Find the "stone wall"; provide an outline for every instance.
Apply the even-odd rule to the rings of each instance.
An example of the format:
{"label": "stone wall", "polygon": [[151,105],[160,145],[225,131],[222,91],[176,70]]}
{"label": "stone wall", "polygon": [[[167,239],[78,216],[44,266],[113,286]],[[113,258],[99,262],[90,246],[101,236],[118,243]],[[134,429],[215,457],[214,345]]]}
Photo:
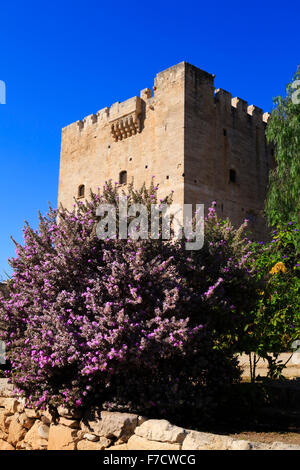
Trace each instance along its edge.
{"label": "stone wall", "polygon": [[49,412],[30,409],[24,406],[24,402],[21,398],[17,399],[11,396],[11,388],[1,379],[0,390],[0,450],[108,450],[112,451],[123,450],[269,450],[300,450],[300,446],[288,445],[279,442],[275,442],[271,445],[240,440],[225,436],[206,433],[185,429],[171,424],[166,420],[149,419],[132,413],[109,412],[98,409],[94,409],[84,413],[74,412],[62,407],[58,408],[58,417],[55,423]]}

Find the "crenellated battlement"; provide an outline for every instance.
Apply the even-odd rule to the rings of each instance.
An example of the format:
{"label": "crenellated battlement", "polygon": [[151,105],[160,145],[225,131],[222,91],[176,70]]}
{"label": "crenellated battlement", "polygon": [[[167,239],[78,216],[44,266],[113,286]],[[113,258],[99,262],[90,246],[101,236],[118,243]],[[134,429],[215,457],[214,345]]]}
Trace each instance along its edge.
{"label": "crenellated battlement", "polygon": [[237,116],[241,119],[247,117],[253,117],[251,121],[257,125],[267,122],[269,113],[264,113],[262,109],[254,105],[249,105],[248,102],[238,97],[232,97],[232,94],[225,90],[220,88],[215,90],[215,101],[216,105],[222,109],[223,113],[232,113],[233,109],[236,110]]}
{"label": "crenellated battlement", "polygon": [[[152,90],[148,89],[145,89],[141,91],[142,98],[136,96],[123,102],[116,102],[110,107],[106,107],[100,110],[95,114],[91,114],[82,119],[63,128],[63,132],[69,131],[71,132],[78,131],[79,133],[85,129],[95,125],[102,126],[109,124],[111,125],[112,133],[119,136],[123,134],[123,129],[131,128],[132,132],[139,131],[141,123],[142,105],[142,101],[145,100],[151,99],[152,94]],[[119,129],[122,134],[117,134]]]}
{"label": "crenellated battlement", "polygon": [[238,115],[242,117],[242,116],[247,114],[248,112],[248,102],[238,97],[234,97],[233,99],[232,97],[231,103],[232,107],[236,109]]}
{"label": "crenellated battlement", "polygon": [[118,141],[135,134],[141,132],[143,117],[142,115],[145,110],[143,102],[149,105],[155,101],[155,97],[161,93],[168,93],[168,88],[177,83],[185,81],[185,71],[190,74],[197,73],[201,78],[200,87],[209,84],[214,95],[214,100],[217,108],[229,116],[234,110],[239,119],[252,117],[250,121],[258,125],[261,123],[266,123],[269,117],[269,113],[264,113],[260,108],[253,105],[248,105],[248,102],[238,97],[233,97],[231,93],[221,88],[214,89],[213,86],[214,75],[210,74],[184,62],[182,62],[157,74],[154,80],[154,97],[152,89],[147,88],[140,90],[140,97],[136,96],[121,102],[115,102],[110,107],[106,107],[93,114],[87,116],[63,128],[63,132],[79,133],[96,125],[101,127],[109,124],[111,128],[111,133],[115,141]]}

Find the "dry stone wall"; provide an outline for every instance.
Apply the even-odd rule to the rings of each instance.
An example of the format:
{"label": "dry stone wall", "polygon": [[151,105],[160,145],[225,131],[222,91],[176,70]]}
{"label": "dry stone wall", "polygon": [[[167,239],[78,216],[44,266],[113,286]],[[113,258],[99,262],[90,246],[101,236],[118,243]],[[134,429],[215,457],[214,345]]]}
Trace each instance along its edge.
{"label": "dry stone wall", "polygon": [[63,407],[58,407],[58,419],[54,422],[49,412],[25,408],[23,398],[13,398],[11,388],[5,381],[1,380],[0,389],[0,450],[152,450],[283,450],[300,450],[300,446],[288,445],[278,442],[269,445],[230,438],[232,437],[200,432],[186,429],[173,425],[166,420],[149,419],[145,417],[130,413],[110,412],[98,409],[90,410],[84,413],[73,412]]}

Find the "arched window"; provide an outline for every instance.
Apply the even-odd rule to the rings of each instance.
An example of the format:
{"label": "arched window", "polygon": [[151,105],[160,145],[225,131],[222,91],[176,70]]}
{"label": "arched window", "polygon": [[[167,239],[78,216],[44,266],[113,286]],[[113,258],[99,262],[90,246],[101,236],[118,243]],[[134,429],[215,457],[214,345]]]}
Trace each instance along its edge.
{"label": "arched window", "polygon": [[83,184],[79,186],[78,189],[78,198],[83,198],[85,194],[85,184],[84,186]]}
{"label": "arched window", "polygon": [[230,182],[231,182],[235,183],[236,181],[236,171],[234,169],[230,169],[229,174],[229,178]]}
{"label": "arched window", "polygon": [[121,171],[119,175],[119,184],[127,184],[127,171]]}

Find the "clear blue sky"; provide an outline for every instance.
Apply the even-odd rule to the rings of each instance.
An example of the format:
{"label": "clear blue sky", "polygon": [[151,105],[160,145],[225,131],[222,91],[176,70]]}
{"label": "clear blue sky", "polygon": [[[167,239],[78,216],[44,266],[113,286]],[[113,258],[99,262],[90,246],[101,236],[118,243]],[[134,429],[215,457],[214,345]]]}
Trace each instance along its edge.
{"label": "clear blue sky", "polygon": [[7,105],[0,105],[1,206],[0,255],[0,278],[8,268],[7,258],[14,254],[14,246],[9,238],[12,234],[18,241],[22,241],[22,229],[25,219],[36,227],[38,210],[46,212],[48,200],[56,207],[57,195],[61,128],[70,123],[113,103],[137,95],[142,88],[151,87],[156,73],[184,60],[216,75],[215,84],[265,110],[271,110],[273,97],[284,92],[285,85],[289,82],[300,60],[299,39],[300,5],[275,0],[225,1],[204,2],[187,0],[183,2],[165,1],[130,1],[54,0],[50,2],[14,0],[1,2],[0,53],[0,79],[7,83]]}

